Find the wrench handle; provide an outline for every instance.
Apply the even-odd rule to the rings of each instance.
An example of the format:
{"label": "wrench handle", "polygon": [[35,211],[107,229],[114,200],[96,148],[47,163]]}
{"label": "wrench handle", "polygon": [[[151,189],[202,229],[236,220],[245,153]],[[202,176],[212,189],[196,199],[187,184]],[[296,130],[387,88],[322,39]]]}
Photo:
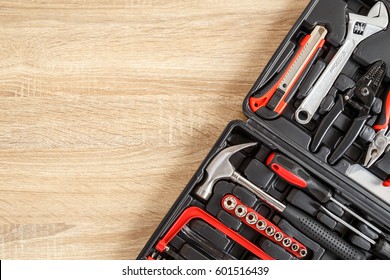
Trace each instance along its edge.
{"label": "wrench handle", "polygon": [[312,118],[319,107],[323,99],[329,91],[337,78],[346,64],[353,52],[356,46],[356,42],[353,40],[349,40],[347,39],[342,47],[341,47],[328,65],[324,72],[310,91],[295,113],[295,117],[298,123],[303,124],[309,123]]}

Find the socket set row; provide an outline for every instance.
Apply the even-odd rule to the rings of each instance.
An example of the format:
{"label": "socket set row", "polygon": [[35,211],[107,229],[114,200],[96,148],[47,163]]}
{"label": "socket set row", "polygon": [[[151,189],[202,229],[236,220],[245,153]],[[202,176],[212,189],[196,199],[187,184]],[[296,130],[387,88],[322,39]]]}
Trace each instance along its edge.
{"label": "socket set row", "polygon": [[139,255],[138,259],[162,260],[193,259],[208,260],[223,259],[274,260],[324,260],[347,259],[355,260],[390,259],[390,187],[390,132],[387,127],[390,120],[390,56],[387,49],[390,44],[389,13],[390,1],[358,0],[312,0],[275,53],[244,101],[244,113],[249,117],[248,121],[231,121],[200,167]]}

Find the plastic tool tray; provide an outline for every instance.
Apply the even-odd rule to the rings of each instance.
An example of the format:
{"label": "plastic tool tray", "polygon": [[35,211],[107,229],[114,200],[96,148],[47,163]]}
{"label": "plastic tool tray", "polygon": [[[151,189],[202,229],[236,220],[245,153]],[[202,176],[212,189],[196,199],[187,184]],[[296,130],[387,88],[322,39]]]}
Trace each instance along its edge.
{"label": "plastic tool tray", "polygon": [[244,101],[243,110],[249,118],[247,122],[234,121],[229,124],[198,170],[139,255],[138,259],[370,259],[390,259],[390,187],[390,157],[387,125],[390,114],[390,54],[389,1],[337,0],[319,0],[311,2],[276,51]]}

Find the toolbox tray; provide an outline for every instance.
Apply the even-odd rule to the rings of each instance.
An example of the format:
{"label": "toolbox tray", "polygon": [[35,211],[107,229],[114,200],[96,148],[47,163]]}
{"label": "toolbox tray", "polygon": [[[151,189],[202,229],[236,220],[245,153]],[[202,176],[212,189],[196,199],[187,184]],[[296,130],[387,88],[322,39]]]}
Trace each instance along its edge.
{"label": "toolbox tray", "polygon": [[[261,168],[265,168],[266,154],[276,150],[292,159],[323,183],[332,187],[335,197],[360,212],[386,232],[390,232],[390,188],[388,198],[384,199],[358,183],[346,176],[347,170],[355,164],[360,164],[362,159],[361,154],[357,159],[343,158],[335,165],[328,164],[326,160],[326,152],[312,153],[308,148],[312,136],[310,130],[297,124],[290,118],[292,105],[287,108],[283,116],[270,120],[266,120],[260,117],[250,109],[249,98],[259,89],[265,85],[280,68],[286,51],[300,32],[312,29],[317,24],[325,25],[330,31],[325,39],[331,48],[338,48],[343,42],[347,27],[345,17],[347,9],[351,12],[365,14],[378,1],[348,0],[312,0],[292,28],[278,48],[246,97],[243,104],[243,112],[248,117],[248,121],[232,121],[226,128],[199,168],[140,253],[137,259],[146,259],[152,254],[157,243],[164,235],[183,211],[190,206],[197,206],[221,220],[226,220],[225,216],[221,218],[222,208],[218,200],[225,194],[215,198],[216,193],[206,202],[199,201],[192,193],[195,187],[204,179],[205,169],[215,155],[228,146],[251,142],[258,142],[261,147],[251,154],[251,161],[241,152],[234,160],[234,165],[240,172],[248,177],[247,172],[253,162],[257,163]],[[390,45],[390,27],[387,30],[379,33],[362,42],[355,51],[353,58],[353,64],[357,64],[361,67],[366,67],[380,58],[388,65],[385,80],[390,81],[390,55],[386,56],[387,50],[385,46]],[[293,189],[287,189],[280,180],[269,175],[269,186],[261,186],[268,192],[274,192],[283,203],[290,198]],[[226,242],[226,246],[220,249],[238,259],[250,259],[255,257],[251,254],[233,242]],[[314,243],[307,247],[312,250],[310,259],[337,259],[333,254],[325,251]],[[264,247],[266,241],[259,237],[241,223],[237,228],[238,232],[254,242]],[[248,194],[246,201],[253,204],[260,212],[264,207],[260,200],[254,199]],[[270,210],[265,214],[270,220],[278,222],[283,221],[274,211]],[[245,192],[239,185],[230,183],[230,191],[234,194]],[[175,250],[185,247],[183,239],[178,237],[172,246]],[[345,229],[332,228],[345,238],[351,238],[351,234]],[[194,258],[198,257],[189,244],[185,249],[185,253]],[[361,48],[361,44],[368,45],[372,44],[375,55],[365,53],[366,46]],[[289,259],[288,255],[276,252],[280,259]],[[390,12],[390,0],[382,0],[382,1]],[[383,40],[382,49],[378,47],[377,40]],[[261,178],[258,183],[262,183],[268,178]],[[221,245],[226,240],[221,236]],[[221,183],[228,185],[228,180]],[[292,232],[293,228],[286,230]],[[228,225],[233,228],[233,223]],[[202,226],[198,224],[193,227]],[[279,192],[278,188],[283,190]]]}

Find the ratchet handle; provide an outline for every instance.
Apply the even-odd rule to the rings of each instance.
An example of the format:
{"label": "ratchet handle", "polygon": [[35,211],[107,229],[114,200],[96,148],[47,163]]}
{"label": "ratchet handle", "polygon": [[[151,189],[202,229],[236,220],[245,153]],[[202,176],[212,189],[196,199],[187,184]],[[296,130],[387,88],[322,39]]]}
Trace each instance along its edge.
{"label": "ratchet handle", "polygon": [[365,255],[360,251],[348,243],[340,237],[329,230],[309,216],[301,211],[295,208],[290,205],[289,204],[283,212],[282,211],[282,216],[300,231],[311,239],[316,241],[320,245],[326,249],[333,252],[336,255],[342,259],[349,260],[361,260],[365,259]]}
{"label": "ratchet handle", "polygon": [[379,131],[387,128],[390,120],[390,89],[386,96],[385,100],[383,100],[383,107],[381,113],[378,118],[376,125],[373,126],[373,128],[377,131]]}

